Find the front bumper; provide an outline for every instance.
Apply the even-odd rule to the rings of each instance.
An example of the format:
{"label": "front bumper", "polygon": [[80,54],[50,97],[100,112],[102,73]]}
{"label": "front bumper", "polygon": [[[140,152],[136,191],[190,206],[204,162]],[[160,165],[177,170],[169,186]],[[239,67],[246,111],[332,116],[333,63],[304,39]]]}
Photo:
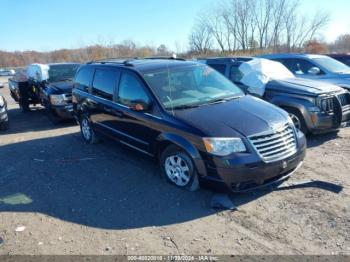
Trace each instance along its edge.
{"label": "front bumper", "polygon": [[51,106],[52,111],[60,118],[65,119],[73,119],[73,105],[68,105],[66,106]]}
{"label": "front bumper", "polygon": [[222,191],[239,192],[243,192],[252,191],[269,185],[288,178],[302,165],[306,152],[306,142],[303,141],[298,147],[297,153],[285,159],[271,163],[267,163],[255,156],[249,156],[238,159],[234,159],[226,161],[227,167],[218,166],[214,167],[207,164],[206,170],[207,174],[204,176],[200,176],[201,185],[207,187]]}
{"label": "front bumper", "polygon": [[[343,110],[342,113],[341,117],[338,116],[335,114],[330,115],[318,112],[316,113],[317,112],[312,113],[312,118],[311,116],[312,122],[312,126],[309,126],[309,128],[310,132],[315,133],[324,133],[332,131],[339,129],[342,125],[342,124],[346,123],[350,121],[350,110]],[[341,120],[339,121],[340,117],[341,118]]]}

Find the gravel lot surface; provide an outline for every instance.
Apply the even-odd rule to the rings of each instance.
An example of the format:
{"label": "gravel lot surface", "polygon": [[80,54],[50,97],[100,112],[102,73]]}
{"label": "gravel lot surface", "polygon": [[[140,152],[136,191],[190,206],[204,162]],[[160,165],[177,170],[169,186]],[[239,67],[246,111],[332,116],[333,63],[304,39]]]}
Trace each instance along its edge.
{"label": "gravel lot surface", "polygon": [[[73,123],[58,125],[51,124],[41,108],[23,114],[9,96],[7,87],[0,90],[9,102],[10,130],[0,133],[0,254],[82,254],[86,255],[103,254],[346,254],[350,254],[350,127],[344,128],[338,133],[308,137],[309,146],[304,165],[279,191],[270,189],[248,194],[231,195],[232,200],[239,208],[237,212],[213,210],[209,204],[214,193],[206,190],[195,192],[185,192],[167,184],[160,178],[158,168],[154,161],[109,141],[94,145],[85,145],[81,139],[78,126]],[[301,186],[288,187],[291,182],[314,180]]]}

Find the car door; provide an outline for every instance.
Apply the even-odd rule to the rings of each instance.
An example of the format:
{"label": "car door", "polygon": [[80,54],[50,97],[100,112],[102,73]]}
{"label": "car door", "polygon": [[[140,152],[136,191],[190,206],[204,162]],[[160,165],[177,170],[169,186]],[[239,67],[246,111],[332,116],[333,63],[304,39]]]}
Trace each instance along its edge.
{"label": "car door", "polygon": [[114,122],[118,120],[118,110],[115,110],[116,104],[114,101],[116,93],[116,89],[120,78],[120,71],[113,68],[105,68],[96,68],[93,80],[92,85],[89,92],[92,96],[92,99],[88,99],[89,109],[90,118],[96,130],[109,136],[116,139],[120,139],[117,132],[114,132]]}
{"label": "car door", "polygon": [[[118,120],[113,122],[113,128],[119,135],[123,144],[148,154],[152,154],[153,145],[159,133],[156,127],[161,121],[158,110],[151,95],[148,91],[144,83],[138,75],[134,72],[125,70],[121,74],[119,83],[118,92],[116,99],[118,106],[116,111]],[[133,108],[138,101],[144,104],[152,105],[152,107],[147,110],[142,111],[138,111]]]}

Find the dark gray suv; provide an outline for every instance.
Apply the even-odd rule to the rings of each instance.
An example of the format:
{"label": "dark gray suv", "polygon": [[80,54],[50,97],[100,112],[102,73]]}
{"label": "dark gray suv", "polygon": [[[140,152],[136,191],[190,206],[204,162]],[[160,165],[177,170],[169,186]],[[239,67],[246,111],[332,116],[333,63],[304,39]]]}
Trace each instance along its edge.
{"label": "dark gray suv", "polygon": [[[292,119],[296,127],[305,133],[319,133],[333,131],[346,124],[350,119],[350,93],[340,87],[326,83],[293,77],[291,73],[284,78],[277,72],[272,72],[276,77],[271,77],[265,87],[265,92],[262,96],[263,99],[280,107],[287,111]],[[250,87],[242,82],[243,74],[240,69],[243,64],[258,62],[262,59],[250,57],[228,57],[224,58],[202,58],[200,61],[209,65],[223,74],[233,82],[247,92],[250,93]],[[253,78],[263,77],[264,73],[251,70],[250,74],[262,74],[259,76],[249,76]],[[264,60],[272,64],[277,64],[276,69],[280,66],[287,70],[283,65],[273,62],[263,59]]]}

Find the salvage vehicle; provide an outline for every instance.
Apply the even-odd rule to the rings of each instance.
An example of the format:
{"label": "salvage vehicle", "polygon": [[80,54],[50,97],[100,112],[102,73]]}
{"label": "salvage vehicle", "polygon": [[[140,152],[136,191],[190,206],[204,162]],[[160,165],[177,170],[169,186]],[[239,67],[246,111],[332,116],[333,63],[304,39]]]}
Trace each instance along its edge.
{"label": "salvage vehicle", "polygon": [[327,56],[332,57],[332,58],[337,60],[342,63],[345,64],[350,67],[350,54],[348,53],[343,53],[345,54],[339,53],[335,54],[327,54]]}
{"label": "salvage vehicle", "polygon": [[118,59],[91,62],[81,67],[76,76],[73,91],[73,105],[75,117],[79,123],[83,140],[90,144],[95,143],[99,137],[104,136],[114,139],[124,145],[159,160],[163,178],[180,188],[192,190],[198,189],[200,185],[210,186],[221,190],[225,188],[235,192],[250,190],[278,181],[283,181],[293,174],[301,165],[305,155],[306,143],[304,135],[296,128],[286,112],[275,106],[260,99],[245,94],[235,85],[219,73],[208,66],[194,61],[182,61],[175,59]]}
{"label": "salvage vehicle", "polygon": [[28,111],[30,104],[40,104],[44,106],[50,119],[55,123],[59,122],[63,119],[73,119],[72,112],[71,94],[72,90],[73,82],[72,82],[76,72],[80,65],[76,63],[59,63],[55,64],[49,64],[45,65],[41,64],[33,64],[28,66],[27,71],[27,80],[23,81],[18,81],[10,80],[10,89],[16,101],[18,101],[23,111]]}
{"label": "salvage vehicle", "polygon": [[343,125],[350,121],[350,93],[347,91],[337,86],[322,82],[305,79],[296,78],[287,68],[280,63],[264,59],[248,57],[224,57],[222,58],[201,58],[200,61],[212,67],[224,75],[243,90],[251,94],[256,95],[288,112],[296,127],[301,130],[304,134],[313,133],[322,133],[336,130]]}
{"label": "salvage vehicle", "polygon": [[309,79],[322,81],[337,85],[350,91],[350,67],[328,56],[323,55],[305,54],[271,54],[267,55],[261,55],[257,57],[273,60],[280,62],[288,68],[296,77],[305,78]]}
{"label": "salvage vehicle", "polygon": [[9,127],[9,120],[7,110],[7,103],[4,97],[0,94],[0,130],[7,130]]}

